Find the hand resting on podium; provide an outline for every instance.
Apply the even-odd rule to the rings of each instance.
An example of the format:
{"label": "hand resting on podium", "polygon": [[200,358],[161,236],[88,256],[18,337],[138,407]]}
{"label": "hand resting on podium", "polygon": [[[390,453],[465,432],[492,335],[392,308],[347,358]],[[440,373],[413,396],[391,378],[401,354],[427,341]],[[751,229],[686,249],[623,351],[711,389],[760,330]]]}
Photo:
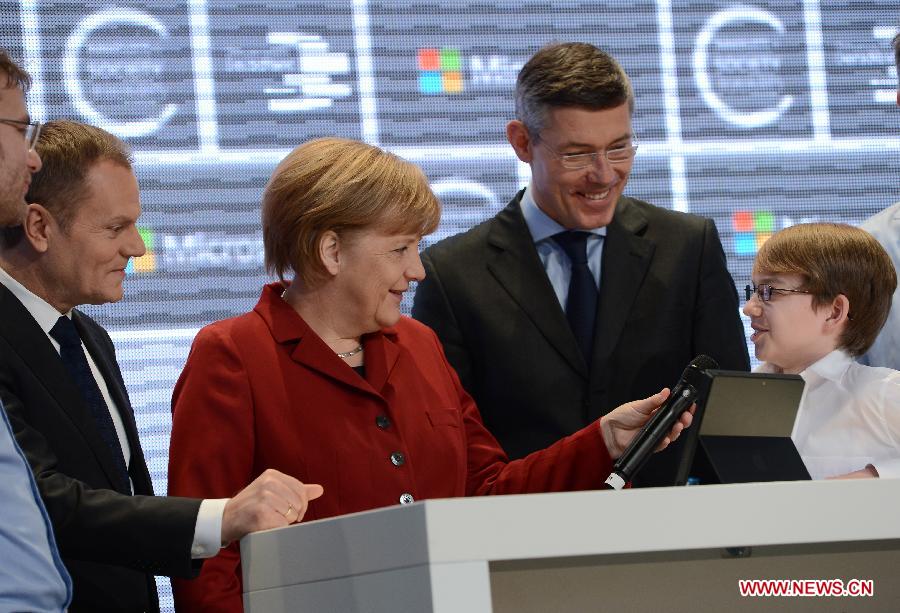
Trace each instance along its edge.
{"label": "hand resting on podium", "polygon": [[324,491],[323,486],[316,484],[304,484],[295,478],[273,469],[268,469],[226,503],[222,521],[222,542],[223,546],[241,538],[247,533],[286,526],[301,520],[305,514],[310,500],[320,497]]}

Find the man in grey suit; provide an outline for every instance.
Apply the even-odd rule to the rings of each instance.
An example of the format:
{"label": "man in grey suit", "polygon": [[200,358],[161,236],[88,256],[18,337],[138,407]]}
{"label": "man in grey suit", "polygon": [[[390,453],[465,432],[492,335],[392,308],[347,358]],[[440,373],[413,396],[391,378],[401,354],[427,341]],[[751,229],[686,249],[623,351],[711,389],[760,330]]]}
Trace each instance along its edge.
{"label": "man in grey suit", "polygon": [[[521,457],[579,429],[629,398],[646,396],[674,384],[687,364],[698,354],[711,355],[723,369],[750,369],[736,291],[713,221],[664,209],[623,195],[637,146],[631,122],[634,100],[629,79],[615,59],[590,44],[566,43],[541,48],[522,68],[516,86],[516,119],[507,125],[507,137],[519,159],[531,165],[532,181],[495,217],[469,231],[433,245],[422,256],[427,275],[417,291],[412,315],[436,330],[466,389],[474,396],[485,422],[512,458]],[[664,485],[673,483],[681,446],[676,444],[650,461],[635,481],[640,485]]]}
{"label": "man in grey suit", "polygon": [[110,337],[102,327],[75,307],[121,300],[128,259],[142,255],[145,248],[136,226],[140,210],[138,187],[127,146],[105,130],[73,122],[56,121],[44,125],[37,148],[44,165],[33,176],[21,225],[5,229],[0,237],[0,392],[18,441],[31,466],[75,588],[71,611],[145,611],[159,609],[153,574],[193,577],[203,559],[217,554],[221,547],[251,531],[284,526],[302,518],[308,500],[322,494],[321,486],[303,484],[289,476],[270,469],[231,498],[212,500],[154,496],[134,417]]}

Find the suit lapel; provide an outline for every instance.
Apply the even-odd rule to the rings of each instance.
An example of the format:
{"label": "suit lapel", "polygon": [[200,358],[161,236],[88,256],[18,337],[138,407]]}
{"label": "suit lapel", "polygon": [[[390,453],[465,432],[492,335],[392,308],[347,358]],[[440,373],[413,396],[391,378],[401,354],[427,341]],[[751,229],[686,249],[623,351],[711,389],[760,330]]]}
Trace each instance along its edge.
{"label": "suit lapel", "polygon": [[[289,353],[292,360],[337,382],[368,394],[378,395],[372,384],[360,377],[340,359],[297,313],[294,309],[279,297],[283,287],[277,283],[266,286],[260,300],[254,310],[264,319],[276,343],[293,346]],[[379,348],[383,342],[381,332],[364,336],[363,343],[366,354],[366,369],[368,378],[376,377],[386,379],[397,358],[396,347],[393,354],[389,350]]]}
{"label": "suit lapel", "polygon": [[362,378],[342,361],[312,330],[309,330],[300,338],[291,353],[291,358],[304,366],[344,385],[349,386],[369,395],[381,396],[382,391],[399,356],[399,351],[395,345],[386,341],[382,332],[367,335],[363,338],[366,378]]}
{"label": "suit lapel", "polygon": [[[115,361],[115,356],[98,336],[93,327],[87,325],[84,317],[79,311],[75,310],[72,318],[85,346],[98,368],[123,423],[131,452],[128,471],[134,485],[135,493],[144,494],[152,494],[152,482],[143,455],[136,423],[128,394]],[[108,407],[111,412],[114,407]]]}
{"label": "suit lapel", "polygon": [[596,367],[608,360],[616,346],[633,303],[647,273],[655,248],[655,244],[641,236],[647,224],[647,219],[637,207],[631,204],[629,198],[623,198],[618,204],[615,217],[608,227],[603,254],[600,292],[596,326],[593,363]]}
{"label": "suit lapel", "polygon": [[519,205],[520,195],[517,195],[509,205],[495,217],[487,241],[496,250],[487,263],[488,269],[546,339],[572,367],[577,372],[586,378],[588,374],[585,362],[579,351],[576,341],[538,255]]}
{"label": "suit lapel", "polygon": [[378,333],[368,335],[364,338],[366,374],[367,381],[376,392],[383,397],[385,396],[385,388],[393,371],[399,357],[400,351],[395,342],[397,334],[395,328],[388,328]]}
{"label": "suit lapel", "polygon": [[0,309],[4,315],[0,319],[0,331],[28,368],[82,435],[110,483],[116,484],[121,481],[110,451],[97,430],[93,416],[81,397],[81,393],[75,384],[49,339],[28,311],[6,287],[0,285]]}

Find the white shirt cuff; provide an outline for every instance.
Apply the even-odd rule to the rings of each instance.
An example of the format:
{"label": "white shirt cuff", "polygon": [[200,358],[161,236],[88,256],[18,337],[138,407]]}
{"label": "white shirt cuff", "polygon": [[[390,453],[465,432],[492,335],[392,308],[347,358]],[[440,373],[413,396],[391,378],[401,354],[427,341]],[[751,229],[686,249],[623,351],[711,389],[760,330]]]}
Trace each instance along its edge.
{"label": "white shirt cuff", "polygon": [[870,463],[876,470],[878,472],[879,478],[900,478],[900,459],[893,459],[889,460],[875,461]]}
{"label": "white shirt cuff", "polygon": [[222,546],[222,522],[225,506],[230,499],[225,497],[224,499],[206,499],[202,500],[197,517],[191,551],[191,559],[200,559],[212,557],[217,555]]}

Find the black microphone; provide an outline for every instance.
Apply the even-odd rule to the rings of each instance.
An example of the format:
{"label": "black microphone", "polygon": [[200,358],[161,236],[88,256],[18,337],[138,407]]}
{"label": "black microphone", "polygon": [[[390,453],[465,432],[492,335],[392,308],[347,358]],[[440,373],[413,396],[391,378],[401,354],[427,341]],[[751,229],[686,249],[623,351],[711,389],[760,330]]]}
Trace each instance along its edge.
{"label": "black microphone", "polygon": [[651,456],[661,440],[665,437],[684,411],[688,410],[699,396],[704,378],[708,377],[705,371],[719,367],[717,362],[709,356],[699,355],[686,367],[680,379],[672,391],[665,404],[658,409],[635,437],[620,457],[615,461],[612,472],[606,481],[606,485],[618,490],[634,477]]}

